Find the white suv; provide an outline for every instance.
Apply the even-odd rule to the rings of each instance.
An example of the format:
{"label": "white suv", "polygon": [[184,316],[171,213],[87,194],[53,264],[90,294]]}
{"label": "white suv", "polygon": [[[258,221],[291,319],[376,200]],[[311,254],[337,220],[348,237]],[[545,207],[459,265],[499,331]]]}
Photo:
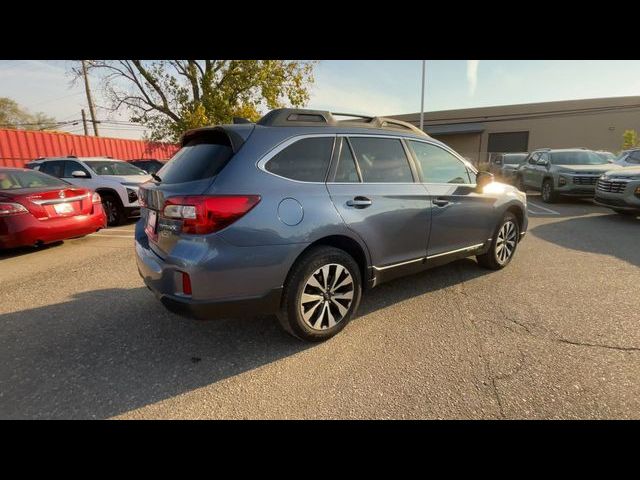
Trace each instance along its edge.
{"label": "white suv", "polygon": [[152,178],[152,177],[144,171],[127,162],[103,157],[57,157],[53,158],[39,158],[25,166],[65,180],[72,184],[93,189],[100,194],[109,226],[118,225],[128,218],[140,215],[140,206],[138,200],[138,186]]}

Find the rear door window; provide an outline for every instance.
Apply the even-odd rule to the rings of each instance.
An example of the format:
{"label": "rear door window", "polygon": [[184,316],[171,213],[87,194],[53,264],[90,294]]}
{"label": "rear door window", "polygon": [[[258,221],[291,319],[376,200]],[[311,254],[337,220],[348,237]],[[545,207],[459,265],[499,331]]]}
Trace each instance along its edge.
{"label": "rear door window", "polygon": [[324,182],[327,170],[332,153],[335,137],[313,137],[299,140],[279,152],[266,163],[265,168],[267,171],[279,176],[293,180],[311,182]]}
{"label": "rear door window", "polygon": [[399,139],[371,137],[350,137],[350,141],[355,153],[357,162],[362,176],[362,181],[366,183],[413,183],[413,176],[403,147]]}
{"label": "rear door window", "polygon": [[39,170],[42,172],[59,178],[63,177],[64,173],[64,161],[50,161],[48,162],[44,162]]}
{"label": "rear door window", "polygon": [[164,183],[182,183],[215,177],[224,167],[233,155],[233,151],[226,135],[204,135],[190,141],[175,154],[173,158],[164,165],[157,173]]}

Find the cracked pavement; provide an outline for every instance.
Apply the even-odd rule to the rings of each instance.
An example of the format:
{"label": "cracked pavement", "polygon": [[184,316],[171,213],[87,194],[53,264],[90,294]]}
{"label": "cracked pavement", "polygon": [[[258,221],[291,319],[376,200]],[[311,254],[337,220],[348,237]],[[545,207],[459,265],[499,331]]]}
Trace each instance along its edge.
{"label": "cracked pavement", "polygon": [[578,200],[552,206],[560,215],[530,216],[529,232],[508,268],[495,273],[481,269],[471,258],[383,285],[365,294],[359,316],[337,337],[321,345],[306,345],[282,333],[273,318],[266,316],[205,322],[186,320],[166,311],[143,285],[136,272],[132,241],[123,234],[74,240],[38,251],[18,251],[0,258],[0,418],[552,418],[640,418],[640,248],[640,219],[620,216]]}

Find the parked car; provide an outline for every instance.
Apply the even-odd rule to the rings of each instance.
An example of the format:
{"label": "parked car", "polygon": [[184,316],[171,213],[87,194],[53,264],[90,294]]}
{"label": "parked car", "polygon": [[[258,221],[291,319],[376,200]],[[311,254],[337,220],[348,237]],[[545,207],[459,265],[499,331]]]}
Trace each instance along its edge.
{"label": "parked car", "polygon": [[140,216],[140,206],[138,200],[138,189],[141,184],[149,180],[151,176],[134,165],[121,160],[98,157],[56,157],[54,158],[41,158],[29,163],[27,167],[64,179],[72,184],[93,189],[100,194],[109,226],[119,225],[128,218]]}
{"label": "parked car", "polygon": [[596,189],[594,201],[596,203],[610,208],[616,212],[621,214],[640,215],[640,165],[635,167],[626,167],[608,171],[598,179]]}
{"label": "parked car", "polygon": [[613,152],[598,150],[600,151],[593,151],[604,160],[605,160],[609,163],[614,163],[616,160],[616,156]]}
{"label": "parked car", "polygon": [[640,148],[636,149],[631,149],[623,151],[620,155],[616,158],[615,163],[623,167],[636,167],[640,166]]}
{"label": "parked car", "polygon": [[60,179],[35,171],[17,168],[0,168],[0,248],[13,248],[23,246],[37,246],[61,240],[83,236],[97,231],[106,226],[106,217],[101,205],[100,195],[87,188],[74,186]]}
{"label": "parked car", "polygon": [[339,122],[330,112],[292,109],[272,110],[255,124],[224,125],[188,131],[183,137],[181,150],[157,173],[158,179],[141,186],[142,217],[136,226],[135,243],[138,270],[150,290],[172,311],[207,318],[245,313],[276,313],[284,330],[304,340],[321,341],[339,332],[356,313],[363,289],[373,287],[391,279],[474,254],[481,266],[499,270],[510,263],[527,225],[526,196],[513,187],[492,182],[492,174],[479,172],[450,148],[407,123],[379,117]]}
{"label": "parked car", "polygon": [[504,181],[511,182],[514,178],[515,173],[523,163],[529,154],[525,152],[523,153],[503,153],[495,155],[491,160],[489,168],[489,171]]}
{"label": "parked car", "polygon": [[150,174],[154,174],[163,167],[166,162],[161,161],[156,159],[137,159],[133,160],[128,160],[128,162],[145,171]]}
{"label": "parked car", "polygon": [[532,152],[518,170],[516,174],[518,188],[524,192],[528,189],[541,191],[542,200],[547,203],[556,202],[562,196],[593,197],[595,190],[595,185],[598,177],[607,171],[616,168],[615,164],[611,164],[592,151],[578,148],[574,149],[539,149]]}

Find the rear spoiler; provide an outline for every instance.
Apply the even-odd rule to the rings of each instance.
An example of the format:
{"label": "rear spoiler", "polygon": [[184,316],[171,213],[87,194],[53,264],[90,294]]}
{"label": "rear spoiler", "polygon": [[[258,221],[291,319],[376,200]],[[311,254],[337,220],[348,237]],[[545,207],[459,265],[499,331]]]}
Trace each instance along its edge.
{"label": "rear spoiler", "polygon": [[255,125],[250,123],[248,124],[220,125],[218,126],[198,128],[187,131],[183,136],[181,142],[181,146],[185,146],[187,143],[195,138],[202,136],[221,136],[228,140],[234,154],[241,148],[253,131]]}

